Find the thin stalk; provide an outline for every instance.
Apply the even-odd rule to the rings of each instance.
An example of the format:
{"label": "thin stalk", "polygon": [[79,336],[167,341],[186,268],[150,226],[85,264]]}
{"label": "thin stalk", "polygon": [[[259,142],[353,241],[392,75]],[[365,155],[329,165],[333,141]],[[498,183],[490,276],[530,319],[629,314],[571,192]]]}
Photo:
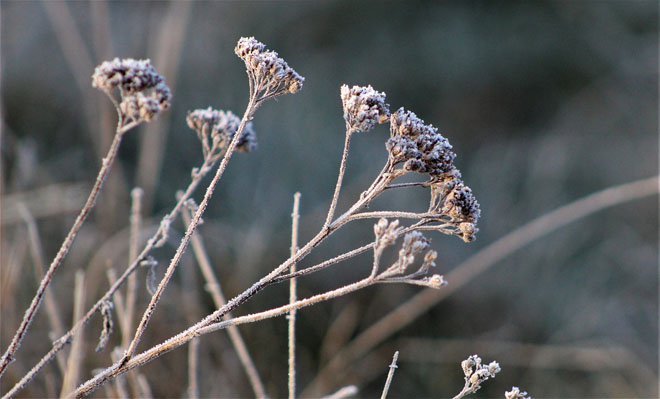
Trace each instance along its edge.
{"label": "thin stalk", "polygon": [[384,190],[401,188],[414,187],[419,187],[426,188],[429,186],[429,182],[411,182],[409,183],[402,183],[389,185],[384,188]]}
{"label": "thin stalk", "polygon": [[198,366],[199,362],[199,348],[200,340],[193,340],[188,347],[189,351],[188,356],[188,399],[194,399],[199,398]]}
{"label": "thin stalk", "polygon": [[294,278],[303,276],[317,271],[325,268],[333,264],[338,263],[345,260],[358,255],[365,252],[373,247],[374,243],[373,242],[363,246],[335,257],[313,266],[308,267],[304,269],[295,271],[288,274],[278,276],[272,280],[273,284],[288,280]]}
{"label": "thin stalk", "polygon": [[[295,399],[296,376],[295,359],[295,333],[296,311],[295,309],[288,314],[288,387],[290,399]],[[299,209],[300,198],[301,194],[298,192],[294,194],[294,201],[292,215],[292,222],[291,241],[290,256],[294,257],[297,250],[299,218],[300,218]],[[289,293],[289,304],[296,302],[297,298],[297,279],[294,277],[290,279]],[[296,263],[292,263],[290,269],[290,273],[296,273]]]}
{"label": "thin stalk", "polygon": [[[129,262],[137,257],[138,253],[138,240],[142,222],[141,213],[141,209],[143,193],[142,189],[136,187],[131,192],[131,197],[132,201],[130,219],[129,258]],[[122,331],[122,347],[127,348],[130,342],[130,337],[129,333],[132,329],[136,298],[137,298],[137,275],[131,274],[128,278],[126,290],[125,313],[123,316],[125,328]]]}
{"label": "thin stalk", "polygon": [[[195,232],[192,237],[191,242],[192,249],[203,276],[206,282],[206,287],[212,297],[217,308],[224,306],[227,302],[220,285],[217,279],[201,238],[199,234]],[[247,347],[237,327],[231,327],[227,329],[230,340],[243,367],[256,397],[261,398],[266,398],[265,388]],[[187,211],[183,211],[182,215],[186,227],[191,223],[191,214]],[[233,316],[229,313],[222,317],[227,320]]]}
{"label": "thin stalk", "polygon": [[372,218],[391,218],[414,219],[438,218],[438,214],[428,213],[403,212],[397,211],[375,211],[373,212],[363,212],[351,215],[349,220],[354,220]]}
{"label": "thin stalk", "polygon": [[29,307],[26,311],[23,319],[10,344],[0,360],[0,378],[3,375],[7,367],[14,359],[15,354],[36,314],[47,287],[50,283],[55,273],[61,264],[69,250],[76,236],[94,205],[103,184],[109,172],[116,157],[123,133],[136,125],[131,123],[123,126],[120,118],[116,133],[106,156],[102,161],[102,165],[91,191],[85,204],[81,210],[65,239],[43,278],[37,291]]}
{"label": "thin stalk", "polygon": [[353,132],[347,122],[347,128],[345,138],[345,142],[340,165],[340,168],[334,192],[331,202],[331,204],[323,227],[327,227],[333,219],[337,204],[345,172],[347,160],[348,152],[350,144],[351,137]]}
{"label": "thin stalk", "polygon": [[398,355],[399,357],[399,351],[396,351],[393,356],[392,362],[389,367],[389,370],[385,385],[381,396],[381,399],[386,399],[393,377],[395,371],[398,366],[397,365]]}
{"label": "thin stalk", "polygon": [[187,229],[175,254],[171,260],[167,270],[142,317],[134,336],[127,350],[122,362],[126,362],[135,352],[140,339],[144,332],[162,295],[164,290],[172,276],[189,242],[192,235],[200,221],[202,216],[206,209],[217,184],[222,176],[247,123],[251,116],[255,110],[255,99],[251,98],[238,128],[234,135],[213,179],[207,188],[206,192],[190,224]]}
{"label": "thin stalk", "polygon": [[149,362],[199,336],[232,326],[236,326],[263,320],[283,315],[295,309],[299,309],[342,296],[377,283],[376,279],[366,278],[357,282],[320,294],[269,310],[224,321],[209,324],[195,328],[190,328],[162,343],[142,353],[136,355],[126,362],[118,362],[100,373],[80,386],[70,397],[83,397],[89,394],[109,380],[126,372]]}
{"label": "thin stalk", "polygon": [[[158,246],[160,241],[166,236],[172,222],[187,200],[197,188],[202,179],[211,169],[215,161],[207,158],[197,172],[193,173],[191,182],[179,200],[171,211],[166,215],[162,219],[158,229],[148,241],[143,249],[117,280],[106,292],[88,311],[83,318],[66,333],[53,343],[53,346],[49,352],[41,358],[37,364],[17,383],[12,388],[3,398],[12,396],[21,390],[38,374],[41,369],[53,359],[55,355],[67,345],[80,328],[86,324],[99,310],[104,302],[108,301],[118,289],[122,286],[126,279],[140,267],[140,263],[146,258],[148,254],[153,248]],[[109,97],[117,109],[118,105],[113,97]]]}
{"label": "thin stalk", "polygon": [[[139,248],[139,238],[142,222],[142,204],[144,192],[140,187],[135,187],[131,192],[131,208],[129,220],[130,224],[129,251],[128,262],[137,257]],[[130,342],[130,332],[133,331],[133,322],[137,297],[137,275],[134,273],[128,277],[126,291],[124,313],[119,316],[123,319],[122,328],[122,339],[121,348],[127,348]],[[133,397],[140,397],[139,386],[136,373],[132,372],[127,374],[130,387]]]}
{"label": "thin stalk", "polygon": [[[42,246],[36,222],[26,206],[22,203],[19,203],[19,211],[27,226],[28,238],[30,253],[33,260],[34,271],[36,279],[44,278],[44,259]],[[44,301],[49,322],[52,329],[52,333],[56,336],[63,334],[64,328],[56,301],[50,288],[45,291],[44,297]],[[61,354],[57,358],[58,366],[63,376],[66,369],[66,358]]]}

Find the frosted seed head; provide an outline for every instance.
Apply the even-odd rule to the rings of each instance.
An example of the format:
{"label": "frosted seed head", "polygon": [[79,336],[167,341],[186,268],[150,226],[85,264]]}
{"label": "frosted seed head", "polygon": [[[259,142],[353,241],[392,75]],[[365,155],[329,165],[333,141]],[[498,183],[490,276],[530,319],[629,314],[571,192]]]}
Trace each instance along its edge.
{"label": "frosted seed head", "polygon": [[254,89],[260,94],[261,98],[268,98],[287,93],[297,93],[302,87],[305,79],[294,70],[274,51],[266,51],[266,46],[252,37],[241,37],[236,45],[235,52],[244,62],[248,71],[248,75],[252,82]]}
{"label": "frosted seed head", "polygon": [[471,189],[462,182],[458,182],[448,194],[445,200],[442,212],[449,216],[456,221],[462,221],[476,223],[480,215],[480,206],[473,194]]}
{"label": "frosted seed head", "polygon": [[369,131],[377,124],[386,122],[389,118],[389,105],[385,101],[386,93],[378,92],[370,86],[354,86],[350,88],[346,85],[342,85],[340,92],[344,114],[344,118],[352,132]]}
{"label": "frosted seed head", "polygon": [[148,59],[144,60],[124,59],[116,58],[110,61],[106,61],[97,66],[92,76],[92,86],[100,89],[111,95],[114,89],[118,89],[121,96],[119,103],[119,108],[124,117],[136,121],[151,121],[161,112],[170,107],[171,93],[165,82],[163,77],[158,74]]}
{"label": "frosted seed head", "polygon": [[448,140],[439,133],[437,128],[431,125],[427,125],[411,111],[401,108],[390,116],[390,129],[391,137],[387,142],[386,147],[394,163],[404,162],[403,169],[410,172],[427,173],[432,177],[440,175],[454,169],[453,162],[455,158],[455,154]]}
{"label": "frosted seed head", "polygon": [[522,391],[517,387],[514,386],[510,391],[505,392],[505,399],[531,399],[527,392],[523,391]]}
{"label": "frosted seed head", "polygon": [[[210,135],[210,147],[214,153],[218,153],[226,149],[240,125],[241,119],[231,111],[215,110],[210,107],[206,109],[199,109],[189,112],[186,119],[188,126],[192,129],[196,131],[200,140],[209,140]],[[251,122],[247,122],[237,143],[236,150],[242,152],[249,152],[257,149],[257,139]]]}

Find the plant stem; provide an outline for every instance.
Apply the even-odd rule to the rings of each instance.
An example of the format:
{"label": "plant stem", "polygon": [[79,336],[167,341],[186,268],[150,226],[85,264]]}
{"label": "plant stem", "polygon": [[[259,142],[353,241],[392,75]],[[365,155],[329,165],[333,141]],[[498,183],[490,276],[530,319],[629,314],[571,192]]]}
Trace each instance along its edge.
{"label": "plant stem", "polygon": [[249,315],[234,318],[229,320],[201,325],[199,323],[164,342],[148,350],[133,357],[124,363],[118,362],[100,373],[80,386],[70,397],[81,397],[86,396],[109,380],[126,372],[149,362],[199,336],[229,327],[258,321],[283,315],[292,310],[313,305],[317,303],[342,296],[376,283],[374,278],[366,278],[357,282],[289,304],[265,311]]}
{"label": "plant stem", "polygon": [[389,367],[389,370],[385,385],[381,396],[381,399],[386,399],[389,390],[393,377],[395,371],[398,366],[397,367],[397,362],[399,354],[399,351],[396,351],[393,356],[392,362]]}
{"label": "plant stem", "polygon": [[126,126],[134,127],[135,125],[131,124],[121,127],[121,119],[116,133],[106,156],[102,161],[102,165],[86,202],[50,265],[48,270],[41,281],[40,285],[29,307],[26,311],[22,322],[7,349],[0,360],[0,378],[3,375],[7,367],[14,359],[15,354],[37,312],[44,294],[54,275],[67,254],[76,236],[96,202],[97,197],[116,157],[123,133],[127,131]]}
{"label": "plant stem", "polygon": [[[289,399],[295,399],[296,376],[295,361],[295,333],[296,311],[295,309],[288,314],[288,379]],[[301,194],[298,192],[294,194],[294,202],[292,214],[292,224],[291,241],[290,256],[293,257],[297,251],[299,216],[299,206]],[[289,289],[290,293],[289,300],[289,304],[296,302],[297,298],[297,279],[294,277],[290,279],[290,285]],[[291,263],[290,273],[295,273],[296,269],[296,263]]]}
{"label": "plant stem", "polygon": [[[220,285],[216,277],[200,236],[196,231],[191,238],[191,245],[199,267],[206,282],[206,288],[210,293],[217,308],[224,306],[227,302]],[[245,371],[256,398],[266,398],[265,388],[241,334],[237,327],[233,326],[227,329],[230,340]],[[186,227],[190,224],[191,215],[185,210],[182,214]],[[229,313],[222,317],[227,320],[233,316]]]}
{"label": "plant stem", "polygon": [[331,204],[323,227],[327,227],[333,219],[337,204],[339,195],[341,188],[343,179],[345,172],[346,166],[349,147],[352,134],[352,131],[347,122],[347,128],[345,138],[345,142],[340,165],[340,168],[334,192],[331,202]]}
{"label": "plant stem", "polygon": [[[191,182],[184,193],[171,211],[161,221],[159,228],[147,242],[141,252],[126,269],[125,271],[106,292],[88,311],[83,318],[79,321],[66,333],[53,343],[53,346],[49,352],[41,358],[37,364],[17,383],[12,388],[3,398],[12,396],[24,388],[39,372],[45,365],[51,361],[54,357],[71,339],[78,331],[83,326],[88,322],[101,307],[103,303],[111,299],[114,293],[119,289],[129,276],[139,268],[141,262],[146,258],[149,253],[167,233],[169,226],[180,210],[185,202],[192,194],[196,189],[202,179],[214,164],[214,160],[206,159],[199,169],[197,173],[193,173]],[[111,98],[116,107],[115,101]]]}
{"label": "plant stem", "polygon": [[188,399],[195,399],[199,398],[198,366],[199,364],[199,340],[193,340],[189,346],[188,363]]}
{"label": "plant stem", "polygon": [[172,276],[189,242],[192,235],[200,221],[202,216],[206,209],[217,184],[222,176],[246,125],[251,116],[255,110],[256,100],[251,98],[240,124],[234,135],[213,179],[207,188],[206,192],[190,224],[187,229],[175,254],[171,260],[167,270],[143,315],[142,319],[137,328],[134,337],[127,350],[122,363],[130,359],[135,352],[140,339],[146,328],[161,297],[164,290]]}

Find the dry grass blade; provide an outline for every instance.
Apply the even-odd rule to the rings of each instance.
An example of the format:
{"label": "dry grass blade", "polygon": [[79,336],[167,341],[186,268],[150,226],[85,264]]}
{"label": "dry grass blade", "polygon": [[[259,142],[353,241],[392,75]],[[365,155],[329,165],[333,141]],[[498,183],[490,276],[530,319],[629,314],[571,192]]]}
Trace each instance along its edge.
{"label": "dry grass blade", "polygon": [[[63,378],[62,388],[59,397],[63,397],[75,389],[79,379],[82,362],[84,358],[83,348],[84,346],[84,334],[79,334],[73,338],[69,356],[67,363],[67,368]],[[75,275],[73,325],[84,316],[85,295],[85,275],[82,270],[78,270]]]}
{"label": "dry grass blade", "polygon": [[[26,206],[19,204],[19,212],[25,221],[27,228],[29,240],[31,257],[33,261],[35,276],[39,282],[44,275],[44,256],[41,241],[36,223]],[[60,313],[57,303],[50,288],[46,290],[44,297],[44,304],[46,308],[46,314],[52,329],[51,333],[57,337],[61,336],[64,331],[63,324],[61,320]],[[66,369],[66,356],[58,354],[57,363],[63,376]]]}
{"label": "dry grass blade", "polygon": [[199,398],[199,350],[200,340],[193,340],[190,344],[188,350],[188,398],[193,399]]}

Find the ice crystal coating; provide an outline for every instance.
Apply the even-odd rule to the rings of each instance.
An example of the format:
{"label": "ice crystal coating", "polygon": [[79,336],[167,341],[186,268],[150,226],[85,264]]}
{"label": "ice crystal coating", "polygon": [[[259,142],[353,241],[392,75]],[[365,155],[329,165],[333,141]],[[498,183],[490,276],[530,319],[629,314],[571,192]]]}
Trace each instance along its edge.
{"label": "ice crystal coating", "polygon": [[260,93],[261,99],[264,99],[287,93],[294,93],[298,91],[302,88],[305,79],[294,70],[274,51],[267,51],[265,45],[257,40],[253,37],[241,37],[235,48],[235,52],[244,62],[246,66],[253,90]]}
{"label": "ice crystal coating", "polygon": [[399,226],[399,221],[395,220],[390,223],[386,218],[381,218],[374,226],[375,241],[378,245],[382,247],[386,247],[393,244],[396,240],[399,233],[404,229]]}
{"label": "ice crystal coating", "polygon": [[[216,110],[210,107],[206,109],[199,109],[189,112],[186,119],[189,127],[197,132],[198,136],[204,145],[208,145],[208,149],[212,152],[216,153],[227,148],[232,139],[239,128],[241,119],[230,111]],[[251,122],[247,122],[241,135],[238,140],[236,150],[242,152],[249,152],[255,150],[257,146],[256,134],[253,129]],[[210,145],[207,143],[210,139]]]}
{"label": "ice crystal coating", "polygon": [[505,392],[505,398],[508,399],[531,399],[527,392],[522,391],[517,387],[514,386],[510,391]]}
{"label": "ice crystal coating", "polygon": [[371,130],[376,124],[385,123],[389,117],[389,104],[385,103],[385,93],[379,92],[375,90],[370,86],[365,87],[359,86],[354,86],[350,88],[346,85],[342,85],[340,93],[344,112],[344,118],[351,129],[356,132]]}
{"label": "ice crystal coating", "polygon": [[114,89],[118,87],[121,97],[119,108],[121,113],[127,118],[137,121],[151,121],[160,112],[168,108],[170,104],[171,93],[162,76],[157,73],[150,60],[121,59],[116,58],[110,61],[106,61],[97,66],[92,76],[92,86],[101,89],[110,95]]}
{"label": "ice crystal coating", "polygon": [[[408,267],[414,263],[416,255],[422,251],[427,249],[429,245],[429,240],[418,231],[413,231],[408,233],[404,237],[404,241],[400,250],[399,251],[397,260],[392,267],[396,272],[398,274],[402,274],[406,271]],[[422,268],[427,267],[424,264]]]}
{"label": "ice crystal coating", "polygon": [[436,127],[428,125],[413,112],[400,108],[390,116],[390,137],[386,144],[386,148],[389,153],[389,162],[394,165],[401,164],[400,173],[413,172],[428,174],[430,178],[431,198],[429,210],[453,227],[442,230],[446,233],[456,235],[466,242],[474,241],[478,230],[476,224],[480,214],[480,207],[470,188],[463,183],[460,172],[453,164],[456,156],[449,141],[439,133]]}
{"label": "ice crystal coating", "polygon": [[449,141],[439,133],[437,128],[431,125],[427,125],[412,112],[401,108],[390,116],[390,125],[391,137],[385,145],[395,163],[404,162],[404,170],[413,172],[426,173],[435,176],[448,172],[453,168],[453,162],[456,156]]}
{"label": "ice crystal coating", "polygon": [[438,289],[448,284],[442,275],[434,274],[436,275],[434,275],[427,279],[428,285],[431,289],[432,288]]}
{"label": "ice crystal coating", "polygon": [[469,222],[474,222],[480,217],[480,209],[479,204],[473,194],[471,189],[462,182],[458,182],[448,194],[443,207],[442,211],[454,219]]}
{"label": "ice crystal coating", "polygon": [[475,392],[481,387],[481,383],[489,379],[495,377],[497,373],[501,371],[499,364],[495,361],[492,362],[487,365],[483,365],[480,357],[476,355],[472,355],[462,362],[461,364],[465,377],[466,385],[463,392]]}

